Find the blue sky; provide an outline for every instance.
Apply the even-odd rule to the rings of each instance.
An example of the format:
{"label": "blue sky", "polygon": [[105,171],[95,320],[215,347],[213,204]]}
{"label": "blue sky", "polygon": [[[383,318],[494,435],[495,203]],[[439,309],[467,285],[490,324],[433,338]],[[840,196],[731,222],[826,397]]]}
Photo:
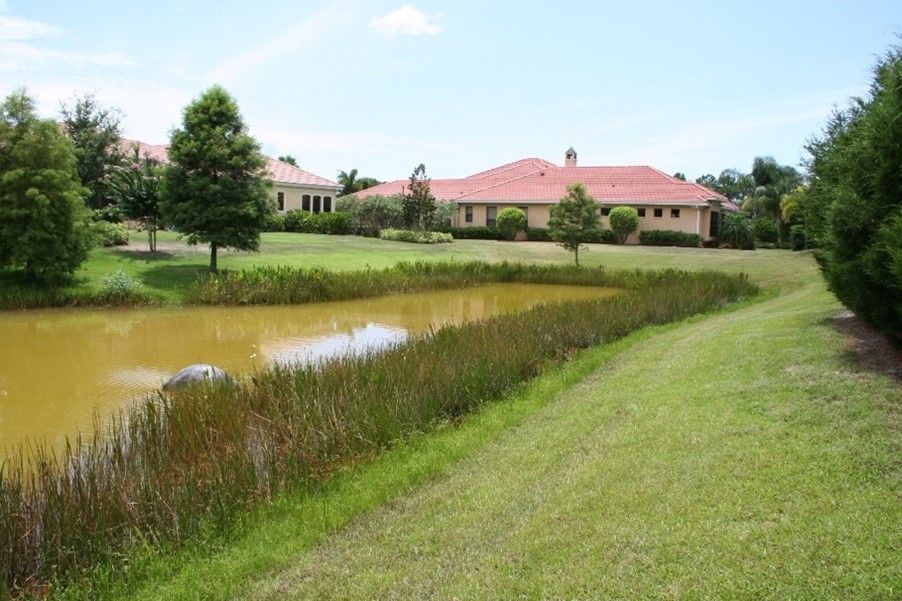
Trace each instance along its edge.
{"label": "blue sky", "polygon": [[305,169],[333,179],[338,169],[358,168],[363,175],[386,179],[404,178],[421,161],[433,177],[461,176],[529,155],[561,163],[566,147],[576,147],[581,164],[649,164],[669,172],[682,171],[691,177],[733,166],[747,171],[755,155],[771,154],[784,163],[799,164],[806,139],[820,130],[832,107],[868,90],[871,65],[902,34],[902,3],[889,1],[634,2],[629,0],[552,2],[498,1],[269,1],[260,4],[195,1],[171,2],[64,2],[0,0],[0,95],[25,85],[47,117],[56,114],[60,101],[88,91],[123,111],[123,134],[152,143],[165,143],[185,104],[214,82],[223,84],[237,99],[250,129],[268,154],[293,153]]}

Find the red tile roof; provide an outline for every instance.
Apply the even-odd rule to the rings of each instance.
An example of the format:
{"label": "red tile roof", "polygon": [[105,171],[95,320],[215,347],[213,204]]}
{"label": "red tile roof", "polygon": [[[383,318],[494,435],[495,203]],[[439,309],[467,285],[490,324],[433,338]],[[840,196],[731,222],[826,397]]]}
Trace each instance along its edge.
{"label": "red tile roof", "polygon": [[[459,179],[431,179],[431,190],[438,200],[479,203],[498,202],[546,203],[555,202],[566,195],[566,187],[576,182],[584,184],[591,195],[601,202],[607,204],[684,205],[702,205],[716,202],[731,210],[737,208],[723,196],[697,183],[682,181],[649,166],[620,166],[562,167],[538,158],[526,158]],[[408,182],[404,180],[396,180],[356,193],[361,198],[376,195],[392,195],[403,193]]]}
{"label": "red tile roof", "polygon": [[[340,189],[341,185],[335,182],[308,172],[297,167],[266,156],[268,176],[275,183],[304,186],[319,186]],[[140,157],[154,160],[164,164],[168,163],[168,145],[155,145],[127,139],[120,139],[120,146],[127,157],[131,156],[137,143]]]}

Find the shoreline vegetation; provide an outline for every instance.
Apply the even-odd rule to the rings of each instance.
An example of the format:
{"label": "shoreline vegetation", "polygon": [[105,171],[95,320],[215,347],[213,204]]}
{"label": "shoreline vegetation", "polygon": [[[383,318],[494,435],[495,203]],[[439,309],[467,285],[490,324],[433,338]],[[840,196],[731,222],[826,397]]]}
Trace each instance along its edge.
{"label": "shoreline vegetation", "polygon": [[583,349],[617,340],[648,325],[662,324],[712,310],[756,295],[759,289],[744,276],[705,271],[635,271],[515,264],[421,262],[338,274],[321,270],[278,268],[229,273],[207,280],[192,291],[193,302],[224,304],[296,303],[469,286],[497,280],[620,287],[624,292],[611,298],[539,306],[528,311],[447,327],[368,355],[336,358],[316,367],[268,367],[230,384],[201,386],[170,397],[157,395],[121,415],[91,440],[76,438],[60,456],[39,447],[22,448],[4,463],[0,479],[0,577],[9,596],[27,593],[88,578],[98,570],[118,572],[134,552],[185,545],[206,531],[224,531],[246,511],[264,505],[281,493],[318,486],[336,473],[380,453],[411,434],[457,418],[503,396]]}

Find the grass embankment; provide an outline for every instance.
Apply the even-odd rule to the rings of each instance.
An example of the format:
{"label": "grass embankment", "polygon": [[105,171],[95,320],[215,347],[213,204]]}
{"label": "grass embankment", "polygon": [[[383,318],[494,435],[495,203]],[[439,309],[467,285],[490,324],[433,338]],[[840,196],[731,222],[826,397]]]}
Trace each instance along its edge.
{"label": "grass embankment", "polygon": [[[607,247],[586,257],[619,268],[705,267],[748,272],[773,294],[716,314],[641,331],[615,343],[589,349],[531,382],[504,402],[491,404],[462,419],[459,425],[414,436],[360,469],[340,472],[324,489],[283,496],[263,513],[249,515],[226,541],[210,537],[179,552],[132,563],[131,579],[98,578],[67,592],[70,598],[196,599],[411,598],[706,598],[887,599],[899,597],[902,503],[899,386],[886,376],[862,370],[828,320],[842,308],[826,290],[809,255],[777,251],[754,252]],[[567,258],[548,245],[505,245],[544,261]]]}
{"label": "grass embankment", "polygon": [[[117,306],[133,304],[182,304],[197,281],[206,277],[209,259],[207,250],[204,246],[190,247],[170,232],[159,232],[159,253],[149,255],[139,241],[126,248],[96,248],[68,286],[51,290],[22,280],[14,274],[0,270],[0,309],[61,306]],[[552,243],[534,242],[517,243],[480,240],[459,240],[450,245],[422,245],[357,237],[286,233],[263,234],[260,253],[221,251],[219,264],[222,271],[238,271],[261,267],[321,268],[330,271],[341,271],[391,267],[399,262],[434,261],[510,261],[537,264],[558,264],[572,262],[572,255]],[[767,273],[767,262],[791,254],[783,251],[744,252],[713,249],[686,249],[589,245],[590,250],[581,257],[583,263],[592,266],[613,261],[619,268],[632,269],[667,268],[747,271],[753,278],[759,273]],[[123,297],[109,294],[103,283],[105,278],[121,271],[141,284],[140,294]]]}
{"label": "grass embankment", "polygon": [[422,264],[400,268],[445,282],[495,279],[626,286],[627,290],[612,298],[539,307],[527,312],[447,328],[369,356],[329,360],[317,368],[269,368],[244,381],[186,392],[173,399],[150,400],[90,445],[77,444],[61,459],[38,451],[33,469],[9,468],[0,486],[0,574],[10,590],[66,579],[105,564],[112,565],[147,544],[180,543],[208,530],[227,530],[237,514],[286,490],[323,481],[335,470],[389,446],[394,441],[445,418],[459,416],[503,394],[580,349],[613,340],[646,325],[666,322],[718,307],[755,293],[745,276],[671,271],[623,274],[588,268],[499,265]]}

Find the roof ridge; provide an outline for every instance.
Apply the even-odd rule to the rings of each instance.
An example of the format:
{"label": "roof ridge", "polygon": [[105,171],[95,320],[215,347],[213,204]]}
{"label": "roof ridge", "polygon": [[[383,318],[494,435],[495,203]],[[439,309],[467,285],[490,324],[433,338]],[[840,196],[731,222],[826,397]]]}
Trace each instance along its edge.
{"label": "roof ridge", "polygon": [[488,169],[472,174],[460,179],[482,179],[486,175],[492,173],[500,174],[517,168],[528,163],[536,164],[539,169],[548,167],[546,165],[557,167],[557,165],[539,157],[525,157],[520,159]]}
{"label": "roof ridge", "polygon": [[514,182],[525,178],[534,176],[542,171],[540,168],[539,170],[518,176],[513,178],[498,182],[492,184],[479,189],[469,191],[469,192],[457,196],[452,200],[458,200],[470,195],[475,194]]}

